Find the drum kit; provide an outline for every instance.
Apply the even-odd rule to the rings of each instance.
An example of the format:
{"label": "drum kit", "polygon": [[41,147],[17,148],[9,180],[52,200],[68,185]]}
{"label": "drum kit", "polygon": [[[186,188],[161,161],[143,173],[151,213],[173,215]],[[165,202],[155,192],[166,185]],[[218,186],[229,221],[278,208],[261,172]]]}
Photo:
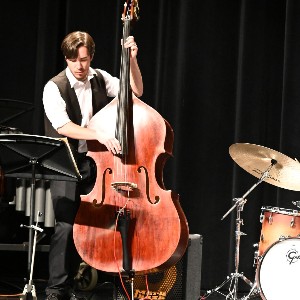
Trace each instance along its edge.
{"label": "drum kit", "polygon": [[[267,206],[261,208],[260,221],[262,225],[258,249],[255,254],[255,279],[253,283],[241,273],[239,273],[239,258],[240,236],[245,234],[240,231],[242,223],[241,212],[246,201],[246,197],[256,186],[262,182],[266,182],[275,186],[286,189],[296,191],[300,191],[300,164],[296,159],[292,159],[285,155],[269,148],[257,145],[245,143],[238,143],[230,146],[229,153],[232,158],[239,166],[252,175],[259,179],[241,198],[233,198],[234,204],[222,218],[222,220],[234,209],[236,209],[235,252],[235,271],[224,281],[214,289],[208,291],[201,299],[207,299],[212,293],[217,292],[229,300],[243,299],[244,300],[256,297],[266,300],[293,299],[299,299],[298,290],[300,274],[300,211],[296,210]],[[250,292],[241,298],[237,298],[238,279],[242,279],[245,283],[251,287]],[[224,294],[220,289],[229,282],[229,294]],[[299,207],[298,202],[292,202]]]}

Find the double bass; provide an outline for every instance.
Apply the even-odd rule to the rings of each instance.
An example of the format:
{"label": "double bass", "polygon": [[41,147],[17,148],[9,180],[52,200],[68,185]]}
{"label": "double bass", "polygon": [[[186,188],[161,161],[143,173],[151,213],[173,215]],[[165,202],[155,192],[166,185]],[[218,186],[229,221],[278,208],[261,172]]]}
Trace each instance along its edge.
{"label": "double bass", "polygon": [[[163,180],[163,169],[166,161],[172,154],[174,134],[170,125],[158,112],[138,98],[131,92],[129,84],[130,50],[122,47],[122,52],[120,74],[120,88],[119,95],[93,116],[89,124],[90,128],[114,134],[121,144],[121,154],[114,155],[102,144],[95,140],[88,141],[88,155],[94,160],[97,166],[97,176],[94,188],[88,195],[81,195],[81,203],[76,217],[73,231],[74,243],[81,258],[88,264],[96,269],[106,272],[142,275],[163,270],[175,264],[183,255],[187,248],[189,233],[187,220],[180,205],[178,194],[165,188]],[[130,29],[132,21],[137,19],[138,8],[137,0],[133,0],[125,2],[123,16],[123,42],[130,34]]]}

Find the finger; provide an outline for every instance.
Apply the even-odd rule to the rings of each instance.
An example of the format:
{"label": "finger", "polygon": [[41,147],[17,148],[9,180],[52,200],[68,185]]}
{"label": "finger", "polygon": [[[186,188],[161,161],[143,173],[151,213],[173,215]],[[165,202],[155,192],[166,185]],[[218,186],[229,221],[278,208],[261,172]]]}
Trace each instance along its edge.
{"label": "finger", "polygon": [[119,154],[121,151],[121,147],[118,141],[119,140],[114,139],[116,140],[112,141],[112,146],[111,151],[115,154]]}
{"label": "finger", "polygon": [[113,153],[114,153],[114,146],[112,141],[110,139],[108,142],[107,140],[106,146],[109,151]]}
{"label": "finger", "polygon": [[125,41],[124,45],[130,47],[134,45],[136,45],[134,38],[131,36],[129,36]]}
{"label": "finger", "polygon": [[116,151],[117,154],[120,154],[122,149],[121,146],[117,140],[115,146],[116,147],[114,147]]}
{"label": "finger", "polygon": [[126,42],[134,42],[134,37],[133,36],[129,36],[126,38]]}

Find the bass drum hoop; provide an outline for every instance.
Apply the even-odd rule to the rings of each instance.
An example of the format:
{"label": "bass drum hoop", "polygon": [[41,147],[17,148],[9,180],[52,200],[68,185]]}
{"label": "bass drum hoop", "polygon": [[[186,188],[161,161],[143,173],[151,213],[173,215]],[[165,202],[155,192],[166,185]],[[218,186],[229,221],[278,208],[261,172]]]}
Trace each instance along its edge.
{"label": "bass drum hoop", "polygon": [[[270,245],[261,257],[258,264],[256,272],[256,280],[257,284],[258,292],[263,300],[276,300],[278,299],[270,298],[266,298],[263,288],[261,284],[261,268],[266,257],[267,257],[271,250],[277,248],[275,247],[285,242],[295,241],[296,242],[300,242],[300,236],[296,237],[289,237],[281,239],[277,241]],[[280,287],[281,289],[285,289],[285,287],[281,285]],[[300,257],[300,246],[299,248],[299,259]],[[294,276],[296,274],[291,274],[291,276]],[[282,298],[277,298],[280,299],[284,299]],[[274,265],[274,261],[273,264],[271,265]]]}

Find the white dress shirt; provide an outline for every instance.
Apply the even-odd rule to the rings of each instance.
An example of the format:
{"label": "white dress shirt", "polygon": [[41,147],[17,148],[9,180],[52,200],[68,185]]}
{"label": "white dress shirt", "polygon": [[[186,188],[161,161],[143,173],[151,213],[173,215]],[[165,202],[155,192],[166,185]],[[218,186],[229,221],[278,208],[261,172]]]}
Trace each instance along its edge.
{"label": "white dress shirt", "polygon": [[[43,103],[46,115],[54,128],[56,130],[71,121],[66,110],[66,104],[62,97],[56,84],[52,81],[48,81],[44,88],[43,95]],[[73,87],[77,96],[82,116],[82,120],[81,127],[87,127],[92,116],[92,93],[90,81],[96,73],[94,69],[90,68],[88,74],[87,80],[83,81],[78,81],[67,66],[66,70],[66,74],[72,89]],[[110,74],[103,70],[97,69],[103,76],[106,86],[106,92],[108,97],[116,97],[119,89],[119,79],[110,75]],[[83,152],[87,151],[86,141],[80,139],[78,151]]]}

